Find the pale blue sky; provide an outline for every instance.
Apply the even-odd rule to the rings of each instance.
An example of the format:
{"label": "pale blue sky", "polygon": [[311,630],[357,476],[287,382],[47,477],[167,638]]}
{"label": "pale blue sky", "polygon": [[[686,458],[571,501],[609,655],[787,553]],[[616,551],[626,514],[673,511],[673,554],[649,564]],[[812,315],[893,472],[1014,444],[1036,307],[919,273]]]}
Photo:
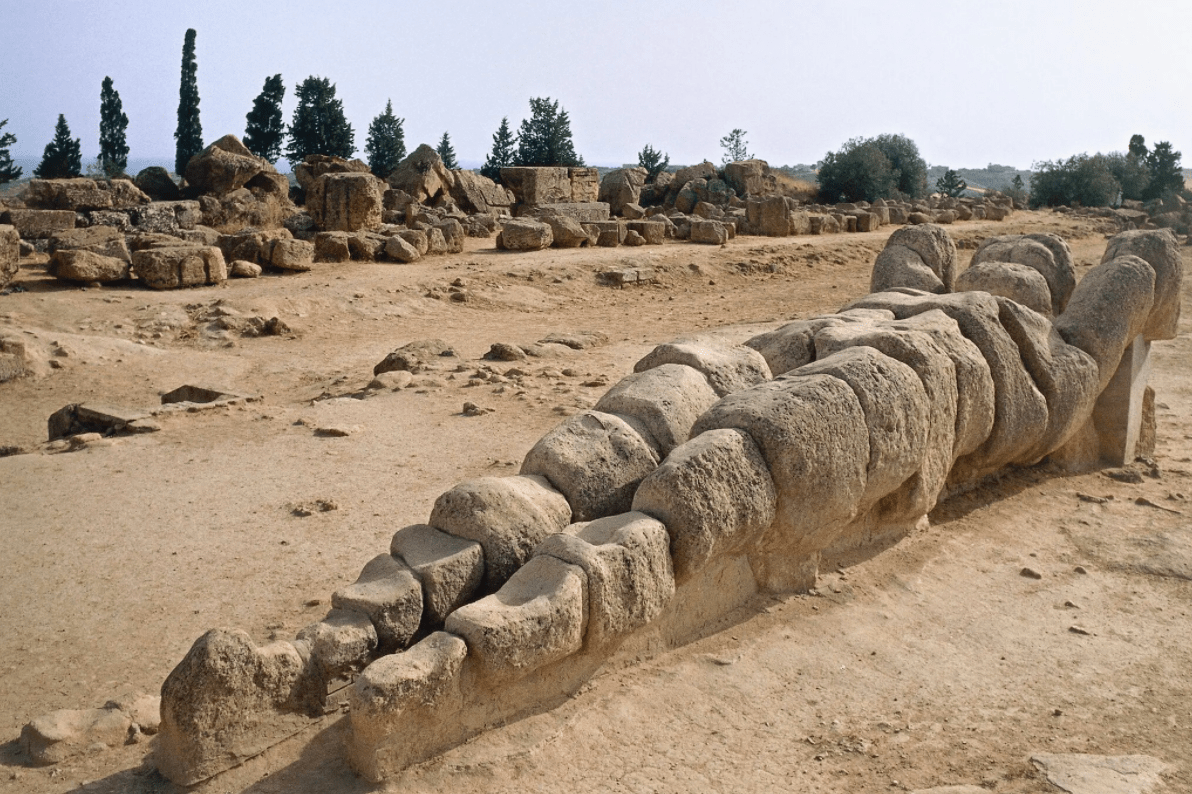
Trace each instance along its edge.
{"label": "pale blue sky", "polygon": [[88,161],[98,153],[99,86],[110,74],[129,118],[131,157],[172,159],[182,44],[186,28],[197,29],[198,81],[205,143],[229,132],[243,135],[246,115],[267,76],[280,72],[288,89],[283,110],[288,123],[294,107],[293,86],[311,74],[334,81],[362,152],[369,123],[391,97],[411,148],[449,132],[461,162],[481,162],[503,115],[515,126],[528,114],[528,97],[550,96],[569,112],[576,149],[591,165],[627,163],[647,142],[670,154],[672,162],[720,161],[719,138],[735,127],[746,129],[750,151],[775,165],[815,162],[850,137],[900,132],[914,139],[928,163],[976,168],[991,162],[1029,168],[1031,162],[1084,152],[1124,150],[1131,134],[1170,141],[1192,161],[1192,70],[1185,56],[1192,6],[1187,0],[983,2],[784,2],[780,0],[603,2],[455,0],[451,2],[161,2],[157,0],[0,0],[6,34],[0,52],[0,117],[18,137],[13,155],[39,157],[63,112]]}

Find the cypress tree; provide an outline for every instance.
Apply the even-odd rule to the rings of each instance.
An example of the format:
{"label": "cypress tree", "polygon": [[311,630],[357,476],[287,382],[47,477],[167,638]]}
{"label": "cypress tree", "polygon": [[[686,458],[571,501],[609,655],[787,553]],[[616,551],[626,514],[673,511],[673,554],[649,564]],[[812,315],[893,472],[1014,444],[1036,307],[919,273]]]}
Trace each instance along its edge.
{"label": "cypress tree", "polygon": [[70,131],[64,116],[60,113],[55,129],[55,135],[51,142],[45,147],[42,160],[33,173],[37,178],[48,179],[79,177],[82,172],[80,139],[71,139]]}
{"label": "cypress tree", "polygon": [[382,179],[386,179],[406,156],[403,127],[404,119],[394,117],[391,100],[387,104],[384,112],[373,119],[369,127],[365,148],[371,173]]}
{"label": "cypress tree", "polygon": [[650,144],[646,144],[642,150],[638,153],[638,166],[647,170],[646,182],[653,182],[661,172],[665,170],[669,165],[669,156],[659,150],[655,150]]}
{"label": "cypress tree", "polygon": [[442,160],[445,167],[449,169],[458,169],[459,165],[456,159],[456,155],[450,141],[448,133],[445,131],[439,143],[436,148],[436,151]]}
{"label": "cypress tree", "polygon": [[[9,150],[12,144],[16,142],[16,136],[11,133],[2,133],[0,137],[0,185],[19,179],[23,171],[21,167],[14,165]],[[8,119],[0,120],[0,131],[8,123]]]}
{"label": "cypress tree", "polygon": [[1174,150],[1170,142],[1160,140],[1146,156],[1146,164],[1150,173],[1150,180],[1143,193],[1143,200],[1163,197],[1169,194],[1177,194],[1185,187],[1181,164],[1181,153]]}
{"label": "cypress tree", "polygon": [[583,160],[575,153],[567,111],[559,109],[558,101],[552,101],[548,98],[530,98],[531,118],[521,122],[518,139],[517,164],[523,166],[584,166]]}
{"label": "cypress tree", "polygon": [[197,83],[197,66],[195,58],[195,46],[196,32],[193,28],[186,31],[182,57],[181,78],[177,119],[178,123],[174,136],[176,141],[175,174],[184,174],[186,166],[190,159],[203,149],[201,124],[199,114],[199,97]]}
{"label": "cypress tree", "polygon": [[296,88],[297,105],[288,130],[289,142],[285,150],[286,157],[292,165],[301,164],[307,155],[318,154],[350,158],[355,151],[354,132],[344,113],[341,100],[336,97],[336,88],[328,79],[310,76]]}
{"label": "cypress tree", "polygon": [[493,137],[493,147],[480,170],[480,174],[495,181],[500,182],[500,168],[509,167],[515,165],[516,149],[515,151],[516,140],[511,131],[507,117],[503,117],[501,124]]}
{"label": "cypress tree", "polygon": [[243,143],[254,154],[267,160],[275,165],[281,154],[281,146],[285,129],[281,106],[285,91],[281,74],[266,78],[263,89],[254,101],[253,107],[246,117],[246,129]]}
{"label": "cypress tree", "polygon": [[105,77],[101,90],[100,127],[100,150],[99,161],[105,175],[111,177],[124,174],[127,164],[129,149],[126,140],[126,132],[128,124],[128,117],[123,111],[120,96],[113,86],[111,77]]}

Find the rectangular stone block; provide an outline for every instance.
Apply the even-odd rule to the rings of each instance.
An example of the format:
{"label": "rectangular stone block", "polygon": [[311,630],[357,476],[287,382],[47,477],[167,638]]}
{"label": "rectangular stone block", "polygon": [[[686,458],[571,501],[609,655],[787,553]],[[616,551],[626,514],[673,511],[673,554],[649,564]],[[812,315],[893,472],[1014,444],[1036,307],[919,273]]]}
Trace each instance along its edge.
{"label": "rectangular stone block", "polygon": [[662,523],[642,513],[628,512],[569,527],[567,532],[551,536],[538,547],[535,555],[547,555],[582,568],[588,581],[589,616],[586,640],[589,647],[617,644],[631,632],[645,625],[659,615],[674,594],[675,584],[670,552],[670,537]]}
{"label": "rectangular stone block", "polygon": [[412,570],[402,561],[389,554],[380,554],[364,566],[356,582],[332,593],[333,608],[359,613],[368,617],[376,632],[378,650],[383,654],[405,648],[421,624],[423,608],[422,588]]}
{"label": "rectangular stone block", "polygon": [[22,239],[48,239],[57,232],[75,227],[76,212],[69,210],[10,209],[0,216],[0,220],[15,227]]}
{"label": "rectangular stone block", "polygon": [[484,554],[479,543],[450,535],[425,524],[407,526],[396,532],[391,541],[390,551],[393,556],[404,561],[421,583],[425,622],[432,625],[441,624],[449,614],[466,602],[480,586],[484,575]]}
{"label": "rectangular stone block", "polygon": [[790,220],[790,233],[793,235],[805,235],[813,233],[811,223],[811,217],[808,213],[801,211],[792,211],[789,216]]}
{"label": "rectangular stone block", "polygon": [[20,236],[15,226],[5,224],[0,226],[0,288],[7,286],[19,271],[20,247]]}
{"label": "rectangular stone block", "polygon": [[536,205],[570,202],[572,198],[572,189],[570,176],[566,167],[514,167],[501,169],[501,180],[513,193],[519,204]]}
{"label": "rectangular stone block", "polygon": [[1150,344],[1139,334],[1126,350],[1112,379],[1095,403],[1092,419],[1100,442],[1100,453],[1103,461],[1120,466],[1134,462],[1143,429],[1145,394],[1150,371]]}
{"label": "rectangular stone block", "polygon": [[608,221],[610,217],[610,205],[606,202],[559,202],[532,206],[524,205],[519,208],[518,216],[537,216],[546,213],[556,214],[573,219],[581,223],[590,223]]}
{"label": "rectangular stone block", "polygon": [[569,176],[571,188],[571,201],[580,203],[597,202],[599,193],[599,174],[597,168],[579,167],[569,168]]}
{"label": "rectangular stone block", "polygon": [[787,236],[791,233],[790,228],[790,211],[783,196],[774,196],[763,199],[749,199],[746,204],[746,217],[750,231],[755,234],[767,236]]}
{"label": "rectangular stone block", "polygon": [[628,229],[636,232],[642,236],[648,245],[663,245],[666,234],[666,223],[655,221],[639,221],[628,221]]}
{"label": "rectangular stone block", "polygon": [[534,557],[517,571],[494,595],[465,605],[448,616],[444,630],[465,639],[470,656],[474,656],[486,675],[498,679],[517,679],[542,666],[577,652],[582,648],[588,615],[587,579],[582,569],[553,557]]}
{"label": "rectangular stone block", "polygon": [[869,232],[878,229],[877,217],[873,214],[865,211],[858,211],[851,216],[855,219],[856,232]]}
{"label": "rectangular stone block", "polygon": [[179,246],[140,250],[133,254],[133,267],[139,279],[154,289],[173,289],[185,287],[220,284],[226,281],[227,275],[225,261],[219,247]]}
{"label": "rectangular stone block", "polygon": [[690,238],[691,242],[720,245],[726,243],[729,238],[727,229],[724,224],[718,221],[704,220],[702,221],[692,221],[691,226]]}
{"label": "rectangular stone block", "polygon": [[628,229],[624,223],[614,220],[586,222],[584,227],[594,230],[596,234],[596,245],[603,247],[616,247],[623,243]]}

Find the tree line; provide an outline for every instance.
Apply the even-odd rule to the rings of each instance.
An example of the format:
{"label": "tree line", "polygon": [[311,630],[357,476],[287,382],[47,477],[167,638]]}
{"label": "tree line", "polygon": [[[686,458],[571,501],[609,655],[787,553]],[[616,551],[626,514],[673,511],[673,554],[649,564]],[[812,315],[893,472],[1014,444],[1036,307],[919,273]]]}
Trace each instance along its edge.
{"label": "tree line", "polygon": [[[294,88],[297,104],[289,125],[284,124],[281,106],[286,92],[280,73],[267,78],[247,117],[243,143],[252,153],[275,164],[283,154],[293,164],[301,163],[307,156],[317,154],[350,158],[356,151],[355,133],[345,114],[334,84],[325,77],[309,76]],[[568,113],[550,98],[530,98],[531,117],[522,121],[516,137],[511,131],[507,117],[502,119],[482,172],[499,178],[500,168],[518,165],[583,166],[583,158],[575,152]],[[183,174],[190,159],[204,149],[197,78],[196,30],[187,29],[183,44],[175,145],[174,173]],[[108,177],[125,175],[129,151],[126,134],[129,121],[111,78],[105,76],[101,90],[101,105],[99,170]],[[394,115],[391,99],[369,125],[364,151],[370,170],[379,177],[387,177],[407,155],[403,126],[405,120]],[[40,178],[68,178],[82,175],[81,140],[72,136],[64,114],[59,115],[52,141],[48,143],[34,175]],[[1,133],[0,138],[0,184],[20,178],[23,170],[12,162],[9,147],[17,141],[12,133]],[[460,167],[448,131],[435,147],[447,168]],[[0,121],[1,131],[8,119]]]}
{"label": "tree line", "polygon": [[[294,165],[313,153],[349,158],[356,152],[355,133],[345,114],[334,84],[327,78],[310,76],[295,87],[297,105],[289,124],[285,124],[281,107],[287,91],[280,74],[267,77],[247,116],[243,142],[250,151],[274,164],[284,155]],[[501,168],[516,166],[584,166],[584,160],[575,150],[568,112],[550,97],[531,97],[530,114],[513,133],[508,117],[502,118],[480,173],[499,182]],[[187,29],[183,43],[175,144],[174,173],[183,174],[190,159],[204,149],[197,78],[196,30]],[[105,76],[101,90],[100,152],[97,169],[106,177],[125,175],[129,151],[126,134],[129,121],[111,78]],[[394,114],[391,99],[369,125],[364,151],[371,172],[382,178],[387,177],[407,155],[403,126],[405,120]],[[82,175],[81,140],[72,137],[65,115],[59,115],[53,137],[33,175],[42,178],[67,178]],[[0,184],[20,178],[23,169],[13,164],[8,150],[16,136],[0,133]],[[721,140],[726,162],[749,158],[744,130],[735,129]],[[650,181],[669,165],[669,156],[647,144],[638,155],[639,164],[648,170]],[[448,132],[444,132],[435,149],[449,169],[460,167]]]}

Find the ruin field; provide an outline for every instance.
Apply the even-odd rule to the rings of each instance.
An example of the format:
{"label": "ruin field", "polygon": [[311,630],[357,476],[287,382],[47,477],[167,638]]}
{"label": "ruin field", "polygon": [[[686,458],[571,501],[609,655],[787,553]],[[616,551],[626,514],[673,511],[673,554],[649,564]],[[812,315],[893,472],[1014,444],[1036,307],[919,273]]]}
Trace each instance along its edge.
{"label": "ruin field", "polygon": [[[13,293],[0,296],[0,338],[22,342],[32,374],[0,384],[0,712],[0,792],[185,792],[153,770],[151,737],[42,768],[29,766],[17,739],[26,722],[54,710],[94,708],[134,692],[155,694],[195,640],[210,627],[244,628],[258,643],[289,638],[327,613],[332,592],[351,582],[401,527],[426,521],[436,496],[464,478],[517,473],[525,452],[561,419],[588,408],[657,344],[695,333],[716,333],[736,343],[793,319],[831,312],[868,291],[872,263],[896,225],[869,232],[773,238],[740,236],[719,247],[671,241],[661,246],[498,251],[491,239],[466,238],[464,251],[407,263],[346,262],[201,288],[155,292],[135,283],[83,289],[44,274],[45,255],[25,258]],[[1155,463],[1123,471],[1069,474],[1047,465],[1012,470],[936,507],[929,527],[853,568],[822,572],[811,595],[759,596],[684,648],[600,671],[573,699],[493,730],[376,786],[354,776],[338,749],[345,725],[333,717],[267,755],[190,790],[273,792],[755,791],[888,792],[966,785],[1001,794],[1056,791],[1031,759],[1042,754],[1147,755],[1163,761],[1165,790],[1192,792],[1192,316],[1186,311],[1177,340],[1155,343],[1152,362],[1158,424]],[[47,418],[66,405],[84,403],[150,413],[163,395],[186,384],[252,397],[152,416],[157,432],[47,444]],[[1021,210],[1004,221],[962,221],[947,227],[965,267],[980,241],[995,235],[1051,231],[1069,242],[1079,276],[1098,263],[1117,225],[1108,219]],[[374,383],[373,367],[398,346],[436,338],[452,350],[419,372]],[[526,344],[570,334],[578,347],[536,346],[541,355],[511,362],[483,358],[495,343]],[[653,275],[649,283],[614,287],[600,274],[634,268]]]}

